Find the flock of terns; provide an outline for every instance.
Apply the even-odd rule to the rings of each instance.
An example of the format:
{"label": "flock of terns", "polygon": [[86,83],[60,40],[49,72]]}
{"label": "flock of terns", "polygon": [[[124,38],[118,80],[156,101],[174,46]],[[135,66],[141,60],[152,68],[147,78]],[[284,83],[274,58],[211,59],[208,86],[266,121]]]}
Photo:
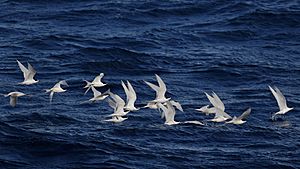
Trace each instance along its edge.
{"label": "flock of terns", "polygon": [[[113,113],[107,117],[111,118],[104,121],[119,123],[129,118],[125,117],[129,112],[135,112],[142,108],[157,109],[161,114],[161,118],[165,118],[165,125],[172,125],[182,123],[187,123],[201,125],[205,125],[199,121],[191,121],[179,122],[175,121],[176,108],[177,109],[183,112],[181,104],[165,96],[167,90],[166,85],[162,79],[157,75],[155,75],[158,85],[145,81],[144,81],[149,87],[155,91],[156,95],[155,99],[148,102],[146,106],[136,109],[135,104],[137,97],[135,90],[129,81],[126,81],[126,85],[123,81],[121,83],[126,95],[126,103],[119,95],[112,93],[109,88],[106,92],[102,93],[96,89],[107,85],[101,81],[104,76],[103,72],[100,75],[96,76],[92,82],[86,81],[86,86],[83,87],[86,88],[85,94],[91,89],[93,92],[93,97],[86,102],[93,102],[106,100],[111,108],[113,109]],[[236,124],[242,124],[246,122],[245,119],[251,114],[251,108],[248,109],[238,117],[231,117],[227,112],[226,114],[224,104],[215,92],[210,95],[205,93],[212,106],[207,105],[195,110],[207,115],[214,114],[214,118],[207,121],[216,122],[222,122]],[[277,115],[283,115],[293,109],[288,107],[285,98],[281,92],[277,87],[273,87],[268,86],[277,101],[279,107],[279,111],[273,114],[271,118],[275,121]],[[24,81],[18,84],[27,85],[35,84],[39,82],[39,80],[35,80],[36,71],[28,62],[28,68],[27,68],[17,60],[18,65],[24,76]],[[63,80],[56,83],[51,89],[46,89],[46,93],[50,93],[50,102],[52,102],[54,93],[59,93],[67,91],[61,87],[64,86],[68,86],[67,81]],[[25,96],[24,93],[15,91],[9,93],[4,97],[10,97],[10,104],[13,108],[16,106],[18,97]]]}

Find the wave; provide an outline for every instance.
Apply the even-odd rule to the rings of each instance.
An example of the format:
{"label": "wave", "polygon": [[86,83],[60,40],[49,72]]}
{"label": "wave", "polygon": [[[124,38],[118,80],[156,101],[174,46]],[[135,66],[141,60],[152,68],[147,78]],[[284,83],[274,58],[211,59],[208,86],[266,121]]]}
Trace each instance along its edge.
{"label": "wave", "polygon": [[237,17],[233,19],[229,20],[229,24],[237,26],[238,25],[244,25],[262,27],[266,27],[270,28],[271,27],[275,28],[282,27],[282,26],[286,28],[287,27],[295,28],[295,26],[299,26],[300,22],[299,20],[300,16],[300,14],[296,12],[292,11],[283,11],[279,12],[277,11],[257,9],[258,10],[253,11]]}

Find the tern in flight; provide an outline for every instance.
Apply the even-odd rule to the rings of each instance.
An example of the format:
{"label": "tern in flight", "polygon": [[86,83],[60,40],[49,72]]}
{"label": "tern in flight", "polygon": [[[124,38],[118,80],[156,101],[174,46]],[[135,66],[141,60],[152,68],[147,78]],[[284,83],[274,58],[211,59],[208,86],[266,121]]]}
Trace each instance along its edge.
{"label": "tern in flight", "polygon": [[34,84],[39,82],[39,80],[35,80],[34,77],[36,75],[36,71],[30,64],[29,62],[28,65],[28,69],[21,63],[17,60],[18,65],[20,69],[23,73],[24,79],[24,81],[18,84],[20,84],[29,85]]}
{"label": "tern in flight", "polygon": [[90,90],[92,86],[95,87],[102,87],[108,84],[105,84],[101,81],[104,76],[104,73],[100,73],[100,75],[96,76],[92,82],[90,82],[86,80],[84,81],[87,83],[85,87],[83,87],[88,89],[85,91],[85,94]]}
{"label": "tern in flight", "polygon": [[279,89],[278,88],[274,86],[274,88],[273,88],[269,86],[269,88],[274,96],[278,104],[279,108],[279,112],[274,113],[272,116],[272,120],[274,120],[276,115],[283,115],[287,113],[288,112],[294,108],[290,108],[287,106],[287,102],[286,99]]}
{"label": "tern in flight", "polygon": [[156,74],[155,74],[158,84],[158,86],[146,81],[143,81],[156,92],[156,98],[148,103],[148,104],[159,103],[163,103],[170,100],[172,98],[167,98],[166,99],[165,94],[167,90],[166,86],[162,79]]}
{"label": "tern in flight", "polygon": [[54,93],[59,93],[67,91],[62,88],[61,89],[61,85],[63,85],[68,86],[67,82],[65,80],[61,80],[63,81],[60,81],[54,85],[55,86],[50,89],[46,89],[46,93],[49,93],[50,91],[50,104],[52,101]]}
{"label": "tern in flight", "polygon": [[11,92],[6,95],[3,96],[7,97],[10,97],[10,104],[13,108],[14,107],[16,106],[18,97],[21,97],[27,95],[21,92]]}

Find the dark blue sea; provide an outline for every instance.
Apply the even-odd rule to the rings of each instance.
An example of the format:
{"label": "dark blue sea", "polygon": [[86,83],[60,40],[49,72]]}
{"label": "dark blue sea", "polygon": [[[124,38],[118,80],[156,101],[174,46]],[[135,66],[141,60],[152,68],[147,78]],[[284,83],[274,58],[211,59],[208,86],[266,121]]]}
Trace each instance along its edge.
{"label": "dark blue sea", "polygon": [[[300,168],[300,5],[298,0],[284,1],[275,0],[271,1],[147,1],[102,1],[80,0],[69,1],[15,0],[0,1],[0,93],[4,94],[17,90],[32,96],[19,98],[17,107],[11,108],[7,97],[0,97],[0,169],[80,169],[103,168],[126,168],[130,169],[153,168],[270,168],[275,169]],[[205,126],[183,125],[166,126],[156,110],[144,109],[128,114],[128,120],[118,124],[103,122],[113,111],[105,101],[93,104],[79,104],[93,96],[91,92],[84,96],[84,80],[91,80],[101,72],[105,74],[103,81],[109,85],[99,89],[102,93],[108,89],[126,99],[120,80],[130,80],[138,95],[137,107],[143,106],[155,97],[154,91],[145,84],[143,80],[155,83],[155,73],[165,81],[168,91],[166,95],[183,104],[184,112],[177,111],[175,120],[180,121],[195,120],[204,121]],[[195,109],[210,104],[203,92],[216,92],[225,104],[227,113],[238,116],[250,106],[253,110],[244,125],[205,122],[212,117],[198,113]],[[296,108],[276,121],[270,121],[271,114],[279,110],[276,101],[267,85],[277,86],[286,97],[289,107]],[[23,81],[23,77],[15,59],[23,63],[30,62],[37,71],[36,77],[40,82],[31,86],[18,85]],[[52,104],[49,103],[49,96],[44,89],[51,88],[57,81],[65,79],[69,84],[67,92],[54,95]]]}

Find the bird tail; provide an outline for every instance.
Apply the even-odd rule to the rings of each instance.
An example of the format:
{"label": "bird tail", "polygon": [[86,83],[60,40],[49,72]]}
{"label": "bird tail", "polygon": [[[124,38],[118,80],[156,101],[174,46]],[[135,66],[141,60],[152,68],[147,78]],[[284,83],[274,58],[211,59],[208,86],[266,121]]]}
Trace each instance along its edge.
{"label": "bird tail", "polygon": [[87,83],[85,87],[83,88],[87,88],[87,89],[84,94],[84,95],[91,89],[92,85],[92,83],[88,81],[85,80],[86,84]]}
{"label": "bird tail", "polygon": [[86,80],[83,80],[86,82],[86,86],[83,88],[90,88],[92,85],[92,83]]}

